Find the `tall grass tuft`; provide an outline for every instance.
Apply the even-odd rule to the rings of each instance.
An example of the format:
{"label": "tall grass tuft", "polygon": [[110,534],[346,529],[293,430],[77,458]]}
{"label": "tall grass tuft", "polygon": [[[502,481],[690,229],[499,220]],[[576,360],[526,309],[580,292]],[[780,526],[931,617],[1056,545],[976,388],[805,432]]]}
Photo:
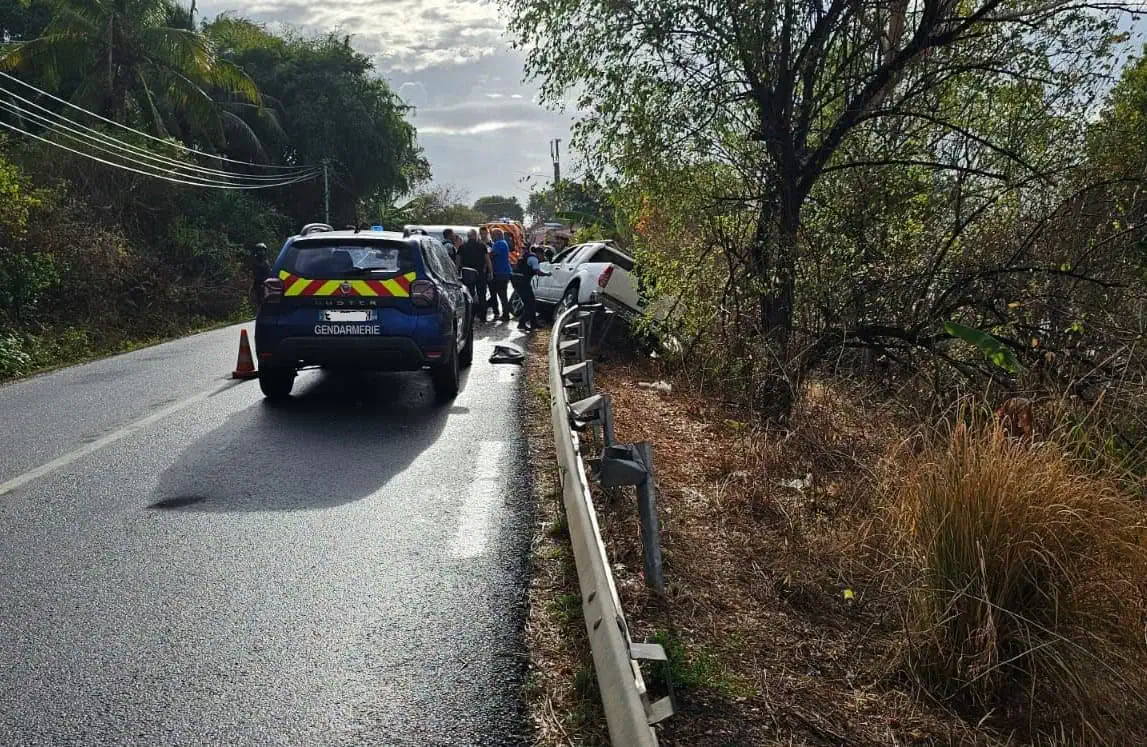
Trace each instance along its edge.
{"label": "tall grass tuft", "polygon": [[934,694],[966,710],[1002,717],[1026,713],[1056,730],[1069,723],[1102,741],[1142,732],[1147,714],[1147,648],[1144,641],[1143,592],[1147,577],[1144,549],[1144,506],[1049,443],[1035,444],[1009,439],[999,428],[961,421],[932,443],[900,463],[893,485],[892,533],[910,580],[905,617],[904,664],[917,682]]}

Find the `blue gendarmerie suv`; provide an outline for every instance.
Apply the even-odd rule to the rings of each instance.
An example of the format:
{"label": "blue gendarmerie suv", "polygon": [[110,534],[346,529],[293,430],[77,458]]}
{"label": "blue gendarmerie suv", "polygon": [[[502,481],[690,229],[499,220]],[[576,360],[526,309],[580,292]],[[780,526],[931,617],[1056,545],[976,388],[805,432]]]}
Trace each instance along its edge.
{"label": "blue gendarmerie suv", "polygon": [[375,230],[335,231],[325,224],[311,224],[285,243],[263,288],[262,301],[256,321],[255,338],[261,389],[269,400],[288,398],[298,369],[311,366],[386,371],[429,370],[438,400],[450,400],[459,392],[460,368],[470,365],[473,355],[473,302],[446,248],[433,237]]}

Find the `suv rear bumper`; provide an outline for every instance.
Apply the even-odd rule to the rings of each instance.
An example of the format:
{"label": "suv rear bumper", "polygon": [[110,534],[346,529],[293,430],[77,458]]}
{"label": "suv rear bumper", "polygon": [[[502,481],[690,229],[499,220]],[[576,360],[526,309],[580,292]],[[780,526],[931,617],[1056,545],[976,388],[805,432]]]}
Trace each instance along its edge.
{"label": "suv rear bumper", "polygon": [[419,370],[430,362],[420,347],[410,337],[390,336],[348,337],[300,337],[284,337],[272,348],[265,350],[257,346],[260,367],[343,366],[364,369],[391,371],[404,371]]}

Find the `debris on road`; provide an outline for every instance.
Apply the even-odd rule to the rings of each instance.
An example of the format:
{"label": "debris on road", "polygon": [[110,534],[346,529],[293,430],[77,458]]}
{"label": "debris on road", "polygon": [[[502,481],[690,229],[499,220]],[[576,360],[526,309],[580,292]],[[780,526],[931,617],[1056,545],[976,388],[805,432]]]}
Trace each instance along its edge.
{"label": "debris on road", "polygon": [[511,345],[501,345],[499,344],[494,346],[494,352],[489,359],[490,364],[515,364],[520,365],[524,362],[526,357],[524,352],[518,347]]}

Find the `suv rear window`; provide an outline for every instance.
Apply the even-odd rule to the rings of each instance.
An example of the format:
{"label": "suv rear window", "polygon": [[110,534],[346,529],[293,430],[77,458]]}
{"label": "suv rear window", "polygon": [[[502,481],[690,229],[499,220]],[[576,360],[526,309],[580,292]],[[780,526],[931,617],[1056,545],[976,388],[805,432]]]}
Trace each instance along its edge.
{"label": "suv rear window", "polygon": [[358,241],[313,239],[297,241],[292,244],[284,258],[282,269],[305,278],[335,279],[360,277],[383,277],[416,271],[414,251],[408,243],[399,241],[367,240]]}

